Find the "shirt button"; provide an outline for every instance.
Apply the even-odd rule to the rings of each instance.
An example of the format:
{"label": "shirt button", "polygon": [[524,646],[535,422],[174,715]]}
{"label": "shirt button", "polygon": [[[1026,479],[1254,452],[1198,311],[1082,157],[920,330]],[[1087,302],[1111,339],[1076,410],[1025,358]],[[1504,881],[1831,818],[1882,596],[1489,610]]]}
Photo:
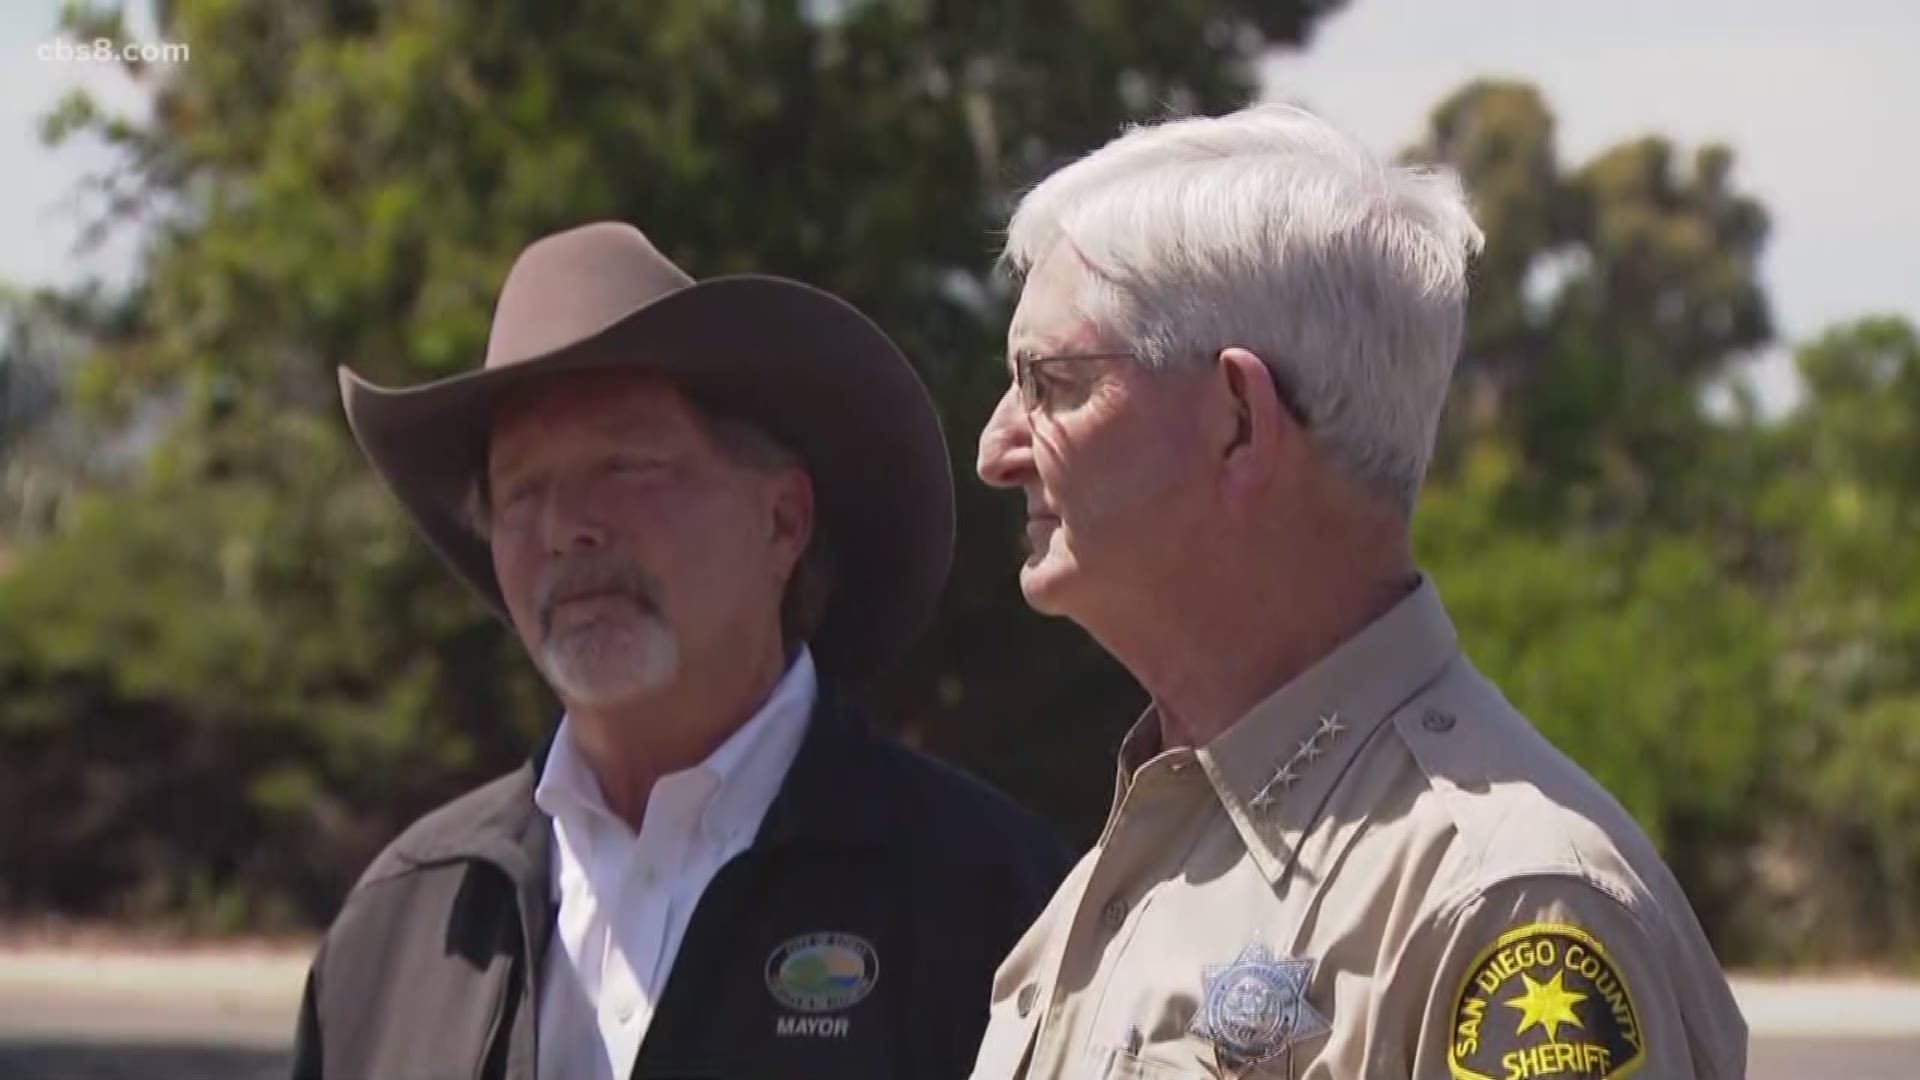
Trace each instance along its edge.
{"label": "shirt button", "polygon": [[1024,1019],[1029,1015],[1037,997],[1037,984],[1028,984],[1021,988],[1017,996],[1017,1007],[1018,1015]]}
{"label": "shirt button", "polygon": [[1449,712],[1436,709],[1428,709],[1422,720],[1422,725],[1425,730],[1435,733],[1445,733],[1450,731],[1455,727],[1456,721],[1455,717]]}
{"label": "shirt button", "polygon": [[634,1014],[635,1008],[632,1002],[629,1000],[621,1002],[617,1008],[617,1015],[620,1022],[624,1024],[630,1022]]}
{"label": "shirt button", "polygon": [[1107,902],[1102,908],[1101,919],[1104,926],[1110,931],[1117,931],[1123,925],[1128,913],[1128,905],[1123,899],[1116,897]]}

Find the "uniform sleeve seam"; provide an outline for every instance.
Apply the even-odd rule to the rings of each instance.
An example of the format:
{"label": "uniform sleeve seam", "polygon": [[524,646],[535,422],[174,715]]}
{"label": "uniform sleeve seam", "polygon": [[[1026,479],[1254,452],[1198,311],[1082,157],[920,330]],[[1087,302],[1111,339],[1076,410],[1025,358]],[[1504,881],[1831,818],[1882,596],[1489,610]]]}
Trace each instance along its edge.
{"label": "uniform sleeve seam", "polygon": [[1434,906],[1436,920],[1441,923],[1454,922],[1464,918],[1475,905],[1483,902],[1490,893],[1503,887],[1541,879],[1574,882],[1604,897],[1622,910],[1636,928],[1651,939],[1652,935],[1631,893],[1591,872],[1587,866],[1576,858],[1571,863],[1551,864],[1504,872],[1496,876],[1481,878],[1443,898]]}

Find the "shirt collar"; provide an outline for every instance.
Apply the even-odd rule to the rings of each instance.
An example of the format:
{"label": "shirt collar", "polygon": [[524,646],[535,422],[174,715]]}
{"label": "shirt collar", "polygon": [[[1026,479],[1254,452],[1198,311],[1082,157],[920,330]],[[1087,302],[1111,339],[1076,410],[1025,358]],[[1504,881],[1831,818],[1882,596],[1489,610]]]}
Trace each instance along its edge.
{"label": "shirt collar", "polygon": [[[1335,785],[1380,724],[1439,674],[1458,652],[1457,635],[1432,582],[1423,577],[1411,594],[1279,690],[1195,753],[1232,822],[1266,877],[1276,881],[1285,873]],[[1157,731],[1150,737],[1137,726],[1125,744],[1136,755],[1158,746]],[[1150,710],[1141,723],[1158,725],[1158,716]]]}
{"label": "shirt collar", "polygon": [[[687,773],[703,773],[711,780],[714,792],[703,813],[706,827],[723,837],[756,827],[780,787],[802,741],[818,692],[818,675],[809,649],[803,647],[759,710]],[[563,717],[533,793],[534,803],[549,816],[569,820],[613,817],[597,780],[574,741],[570,718]]]}
{"label": "shirt collar", "polygon": [[570,718],[564,715],[550,744],[548,754],[533,791],[534,804],[550,817],[570,819],[582,814],[609,813],[596,780],[577,750]]}

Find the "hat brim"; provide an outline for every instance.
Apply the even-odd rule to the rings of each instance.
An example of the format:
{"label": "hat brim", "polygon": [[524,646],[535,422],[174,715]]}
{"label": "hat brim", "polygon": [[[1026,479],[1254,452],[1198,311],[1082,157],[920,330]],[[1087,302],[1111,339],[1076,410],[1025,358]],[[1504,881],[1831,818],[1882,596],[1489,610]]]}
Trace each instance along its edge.
{"label": "hat brim", "polygon": [[357,442],[432,546],[503,617],[507,615],[488,544],[471,525],[468,503],[485,460],[492,413],[504,396],[566,373],[605,369],[642,371],[669,378],[702,403],[759,425],[803,458],[813,481],[817,514],[834,554],[834,587],[811,647],[821,671],[846,683],[875,674],[896,660],[927,627],[950,569],[954,542],[954,495],[946,444],[931,395],[898,348],[870,319],[834,295],[786,278],[736,274],[701,281],[638,307],[597,334],[543,356],[407,388],[379,387],[342,366],[340,379],[346,414]]}

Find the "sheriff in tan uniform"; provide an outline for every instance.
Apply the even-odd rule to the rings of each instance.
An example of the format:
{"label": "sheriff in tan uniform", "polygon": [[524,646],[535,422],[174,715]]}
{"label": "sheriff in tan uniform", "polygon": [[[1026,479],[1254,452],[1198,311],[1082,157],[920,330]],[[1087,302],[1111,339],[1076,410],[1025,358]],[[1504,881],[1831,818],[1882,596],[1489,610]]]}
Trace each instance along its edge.
{"label": "sheriff in tan uniform", "polygon": [[1682,892],[1648,840],[1607,792],[1548,743],[1462,655],[1439,592],[1413,557],[1410,526],[1463,335],[1468,259],[1481,240],[1458,183],[1445,173],[1393,165],[1300,109],[1265,107],[1138,128],[1043,180],[1023,198],[1007,229],[1006,261],[1025,278],[1007,342],[1010,384],[981,433],[978,472],[988,484],[1023,494],[1028,517],[1021,592],[1037,610],[1074,619],[1134,675],[1155,703],[1122,745],[1116,795],[1103,835],[998,971],[975,1080],[1225,1076],[1333,1080],[1741,1079],[1747,1034],[1723,975]]}
{"label": "sheriff in tan uniform", "polygon": [[1124,744],[1116,801],[1102,837],[999,971],[975,1080],[1053,1077],[1541,1078],[1546,1077],[1743,1078],[1746,1029],[1686,900],[1642,833],[1617,803],[1543,739],[1468,662],[1430,582],[1199,750],[1159,750],[1156,718],[1145,717]]}

